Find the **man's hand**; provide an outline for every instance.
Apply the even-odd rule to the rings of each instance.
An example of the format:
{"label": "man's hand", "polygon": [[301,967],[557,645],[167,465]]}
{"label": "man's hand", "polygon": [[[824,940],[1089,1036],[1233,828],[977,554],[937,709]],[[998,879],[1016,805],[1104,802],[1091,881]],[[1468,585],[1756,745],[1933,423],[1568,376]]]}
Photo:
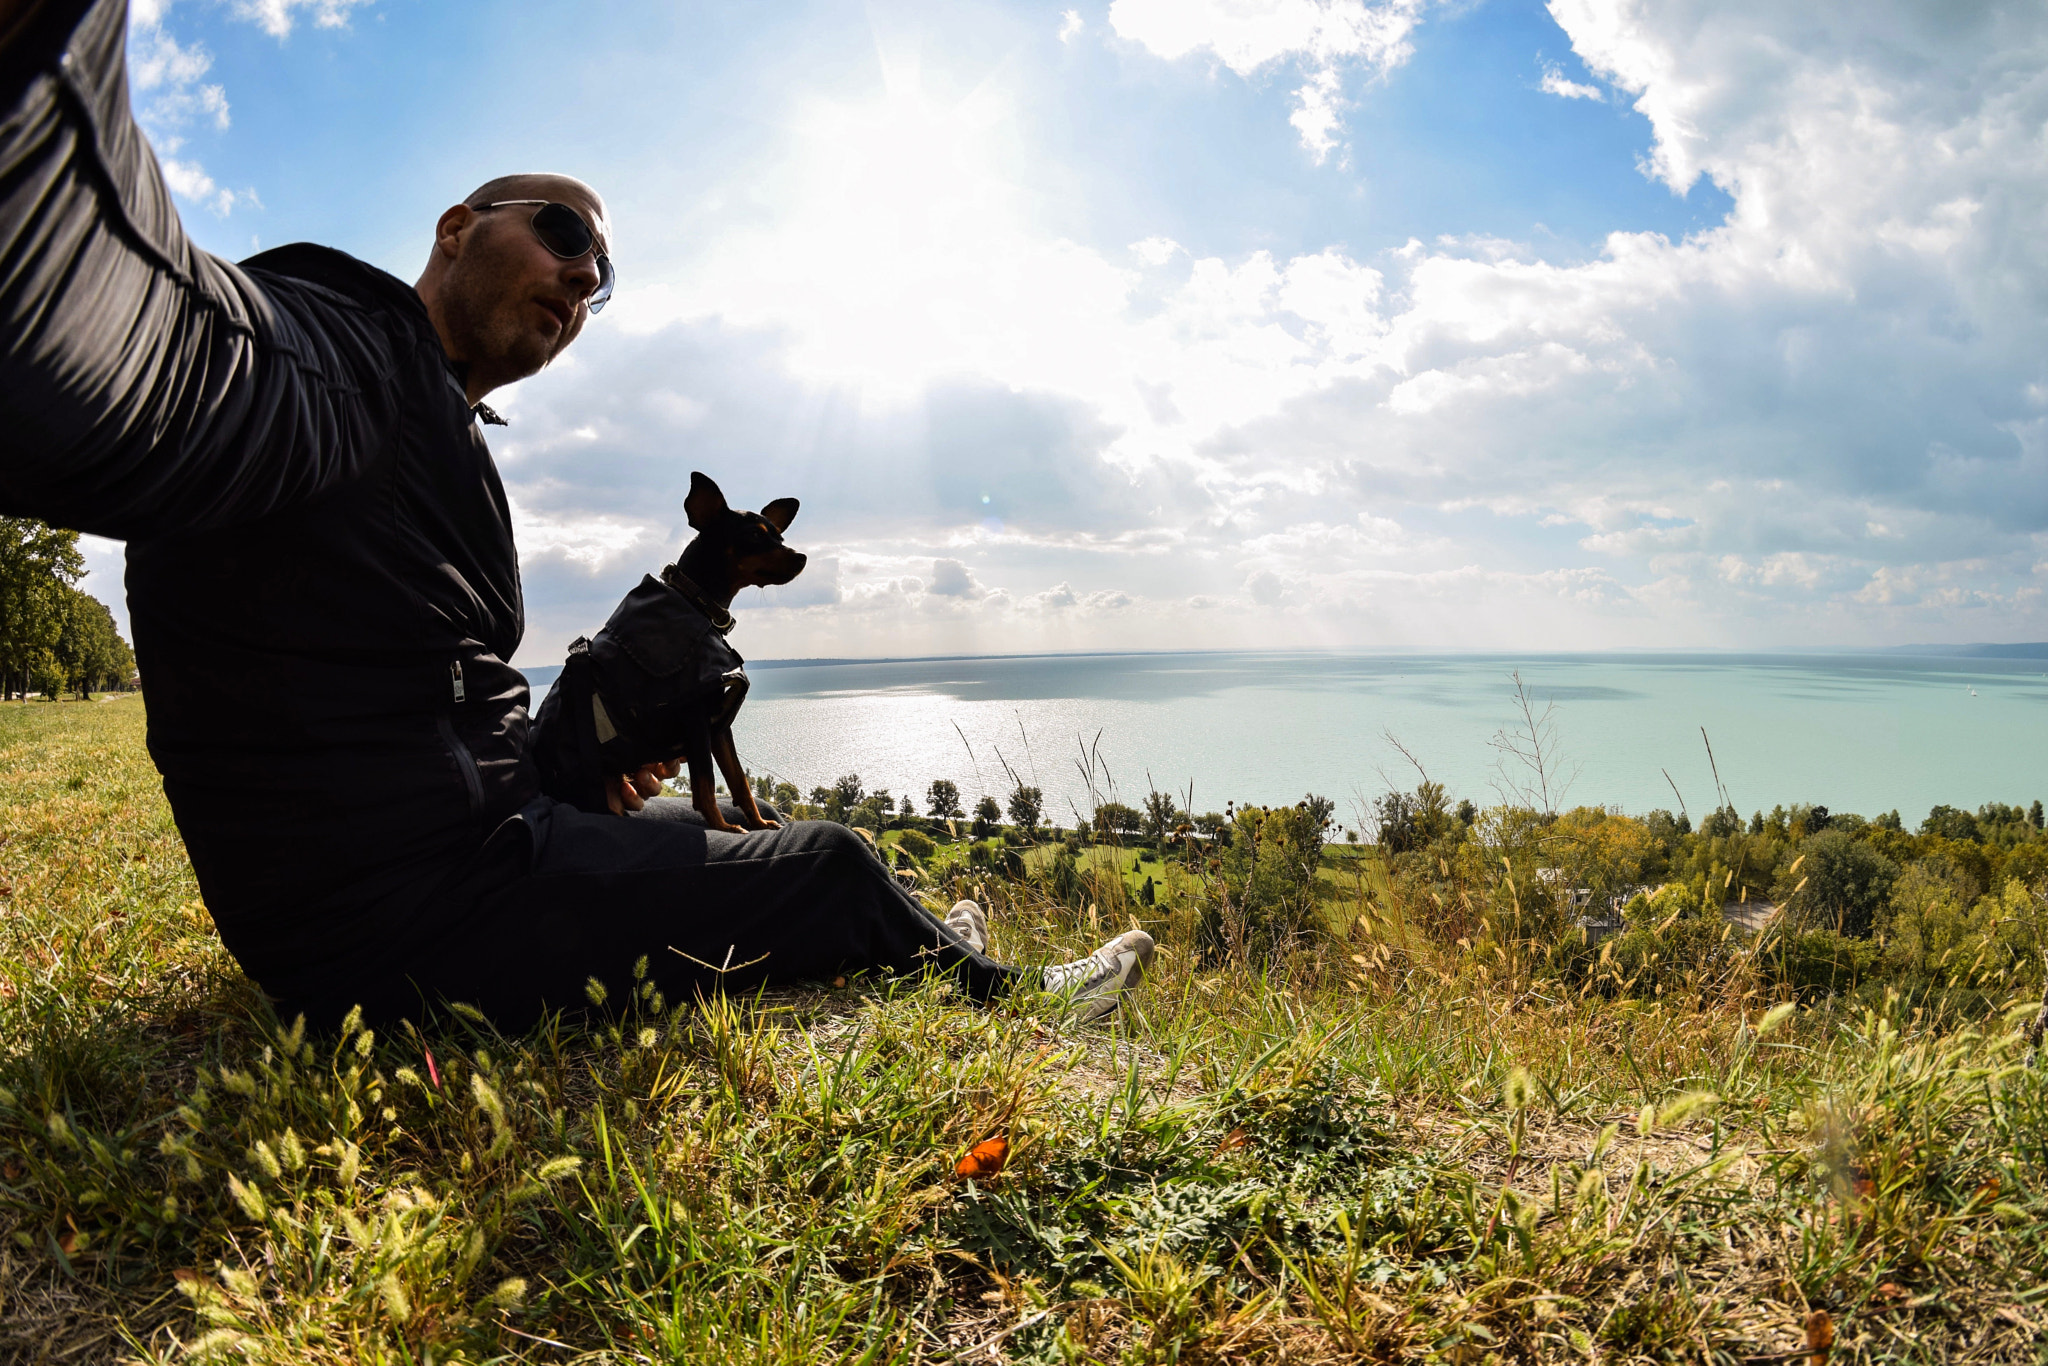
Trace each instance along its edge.
{"label": "man's hand", "polygon": [[675,778],[681,770],[681,759],[645,765],[633,775],[619,775],[608,779],[606,785],[607,802],[614,816],[642,810],[646,799],[660,794],[664,780]]}

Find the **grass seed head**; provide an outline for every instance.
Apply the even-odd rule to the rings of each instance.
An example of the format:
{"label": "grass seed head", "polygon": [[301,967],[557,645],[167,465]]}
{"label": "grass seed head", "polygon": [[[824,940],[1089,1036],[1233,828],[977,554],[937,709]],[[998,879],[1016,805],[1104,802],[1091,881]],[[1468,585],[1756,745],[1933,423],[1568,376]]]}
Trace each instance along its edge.
{"label": "grass seed head", "polygon": [[1528,1108],[1534,1103],[1536,1095],[1536,1084],[1526,1068],[1517,1066],[1511,1069],[1503,1084],[1502,1097],[1505,1107],[1512,1113],[1518,1113]]}

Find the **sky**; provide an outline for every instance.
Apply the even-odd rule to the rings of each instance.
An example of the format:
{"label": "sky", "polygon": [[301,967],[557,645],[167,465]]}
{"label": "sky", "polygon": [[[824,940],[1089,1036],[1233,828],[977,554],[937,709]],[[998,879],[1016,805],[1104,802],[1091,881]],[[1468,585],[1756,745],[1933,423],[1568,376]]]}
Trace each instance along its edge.
{"label": "sky", "polygon": [[[439,211],[498,173],[566,170],[605,194],[615,223],[619,293],[555,367],[490,399],[511,425],[488,430],[515,511],[530,623],[517,663],[546,665],[688,539],[681,498],[700,469],[742,507],[799,497],[789,541],[812,556],[794,584],[741,595],[736,643],[753,658],[1227,647],[1420,650],[1847,647],[2048,637],[2048,7],[1888,0],[1116,0],[1112,3],[521,4],[490,0],[147,0],[131,12],[132,96],[196,240],[226,257],[311,239],[416,279]],[[93,542],[91,588],[111,597],[119,547]]]}

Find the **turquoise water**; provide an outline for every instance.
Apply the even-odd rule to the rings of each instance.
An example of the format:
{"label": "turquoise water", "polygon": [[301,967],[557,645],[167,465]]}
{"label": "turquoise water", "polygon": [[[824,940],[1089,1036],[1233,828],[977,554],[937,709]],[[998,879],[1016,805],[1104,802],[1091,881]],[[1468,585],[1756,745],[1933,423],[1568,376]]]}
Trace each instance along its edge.
{"label": "turquoise water", "polygon": [[1009,790],[1004,762],[1046,791],[1049,815],[1068,823],[1089,803],[1077,758],[1082,744],[1093,746],[1119,797],[1136,802],[1151,785],[1192,793],[1195,810],[1221,809],[1225,802],[1292,802],[1310,790],[1338,800],[1340,821],[1356,823],[1360,802],[1417,777],[1386,737],[1394,736],[1455,796],[1495,802],[1503,780],[1490,738],[1515,722],[1511,671],[1553,712],[1569,803],[1609,803],[1630,811],[1677,807],[1668,774],[1695,819],[1717,802],[1701,728],[1706,728],[1728,797],[1744,812],[1803,801],[1868,814],[1898,808],[1911,825],[1936,802],[1962,806],[2048,797],[2048,661],[1884,655],[1374,655],[1194,653],[974,658],[749,666],[754,688],[737,726],[748,769],[791,779],[804,790],[856,771],[869,787],[922,795],[933,777],[951,778],[968,800]]}

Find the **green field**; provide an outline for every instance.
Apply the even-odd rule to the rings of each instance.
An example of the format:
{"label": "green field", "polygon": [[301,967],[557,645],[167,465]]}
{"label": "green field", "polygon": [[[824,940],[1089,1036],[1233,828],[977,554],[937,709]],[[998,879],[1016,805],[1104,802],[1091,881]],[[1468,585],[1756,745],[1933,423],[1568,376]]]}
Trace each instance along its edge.
{"label": "green field", "polygon": [[[507,1039],[457,1013],[431,1031],[312,1038],[273,1018],[216,940],[143,747],[143,701],[0,705],[0,1361],[537,1362],[1795,1361],[1823,1334],[1835,1360],[2048,1361],[2048,1069],[2022,1064],[2022,984],[1966,1014],[1865,992],[1781,1004],[1766,980],[1734,974],[1615,995],[1542,977],[1534,943],[1430,937],[1390,917],[1386,881],[1322,849],[1320,928],[1259,956],[1200,949],[1207,870],[1138,909],[1132,850],[1089,851],[1093,912],[1050,899],[1038,850],[1023,882],[943,861],[925,889],[936,903],[977,889],[990,905],[998,957],[1071,957],[1139,914],[1163,944],[1154,980],[1112,1029],[1076,1030],[1039,996],[978,1010],[934,982],[864,983],[617,1011]],[[1008,1146],[1000,1173],[965,1181],[955,1164],[996,1137]]]}

